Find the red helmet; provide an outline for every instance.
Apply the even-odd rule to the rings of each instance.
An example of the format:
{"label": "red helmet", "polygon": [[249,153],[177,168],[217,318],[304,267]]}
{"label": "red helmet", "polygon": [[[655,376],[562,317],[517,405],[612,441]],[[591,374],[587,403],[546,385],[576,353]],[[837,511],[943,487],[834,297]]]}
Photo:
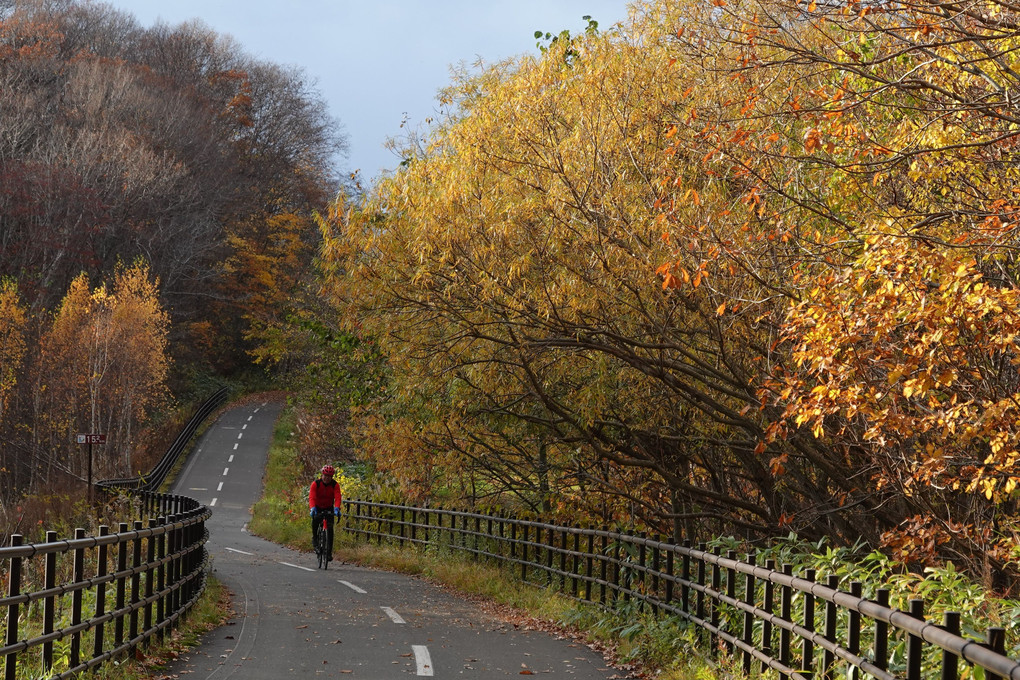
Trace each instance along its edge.
{"label": "red helmet", "polygon": [[327,476],[332,476],[335,474],[335,470],[333,466],[326,464],[321,469],[321,473]]}

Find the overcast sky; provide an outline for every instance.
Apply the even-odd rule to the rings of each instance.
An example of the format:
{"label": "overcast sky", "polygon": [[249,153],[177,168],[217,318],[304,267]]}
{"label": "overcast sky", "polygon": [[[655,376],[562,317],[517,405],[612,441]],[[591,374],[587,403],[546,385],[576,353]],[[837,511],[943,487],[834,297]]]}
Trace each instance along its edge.
{"label": "overcast sky", "polygon": [[394,168],[400,160],[383,147],[386,138],[403,135],[400,126],[405,117],[415,128],[436,112],[435,94],[450,81],[450,66],[463,62],[472,64],[479,58],[489,63],[526,52],[537,52],[535,30],[582,32],[586,25],[583,15],[590,15],[605,28],[627,17],[626,0],[292,0],[288,2],[257,0],[104,0],[133,15],[147,28],[158,20],[174,25],[197,17],[219,33],[232,35],[248,53],[268,61],[301,67],[313,80],[349,136],[350,156],[346,170],[360,169],[364,180],[370,182],[381,170]]}

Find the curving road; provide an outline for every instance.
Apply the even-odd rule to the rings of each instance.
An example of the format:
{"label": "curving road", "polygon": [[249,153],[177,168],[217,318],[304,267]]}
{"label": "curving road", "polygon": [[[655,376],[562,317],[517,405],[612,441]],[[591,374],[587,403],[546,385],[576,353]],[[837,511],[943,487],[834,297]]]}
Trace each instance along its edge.
{"label": "curving road", "polygon": [[248,534],[249,509],[259,495],[271,435],[282,404],[262,401],[229,408],[205,434],[174,487],[174,492],[194,497],[212,507],[209,548],[216,576],[234,593],[235,616],[227,625],[208,634],[198,648],[169,667],[163,677],[202,680],[352,677],[376,680],[405,677],[472,678],[536,675],[593,680],[625,677],[585,646],[544,633],[518,630],[435,586],[406,576],[334,563],[329,570],[316,570],[314,555],[295,552]]}

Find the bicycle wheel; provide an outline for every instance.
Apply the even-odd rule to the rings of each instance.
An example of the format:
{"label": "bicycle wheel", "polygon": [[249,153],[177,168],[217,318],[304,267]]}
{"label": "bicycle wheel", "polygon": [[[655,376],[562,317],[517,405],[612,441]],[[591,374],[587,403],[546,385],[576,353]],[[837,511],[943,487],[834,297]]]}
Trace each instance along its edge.
{"label": "bicycle wheel", "polygon": [[318,568],[323,568],[325,563],[325,552],[324,548],[325,538],[321,525],[317,525],[316,530],[314,546],[315,551],[318,561]]}
{"label": "bicycle wheel", "polygon": [[321,551],[320,552],[320,565],[324,570],[328,568],[329,557],[328,534],[327,521],[324,517],[319,531]]}

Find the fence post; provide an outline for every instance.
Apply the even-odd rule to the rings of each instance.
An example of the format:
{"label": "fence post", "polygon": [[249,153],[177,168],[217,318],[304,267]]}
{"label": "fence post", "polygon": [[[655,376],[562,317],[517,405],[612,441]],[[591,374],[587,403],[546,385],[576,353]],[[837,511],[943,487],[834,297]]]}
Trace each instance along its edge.
{"label": "fence post", "polygon": [[[660,582],[661,554],[659,546],[662,542],[663,538],[660,533],[653,538],[655,545],[652,549],[652,575],[651,579],[652,583],[650,592],[655,596],[653,598],[655,602],[660,601],[659,592],[660,594]],[[657,617],[660,611],[658,604],[652,604],[652,608],[653,614]]]}
{"label": "fence post", "polygon": [[[921,638],[909,634],[907,642],[907,680],[921,680],[922,644]],[[924,622],[924,602],[920,599],[909,599],[909,612],[912,617]]]}
{"label": "fence post", "polygon": [[[888,665],[888,623],[876,619],[875,624],[875,634],[874,647],[875,657],[874,662],[881,670],[886,670]],[[889,607],[890,590],[883,588],[876,591],[877,602],[881,607]]]}
{"label": "fence post", "polygon": [[545,550],[547,583],[551,589],[554,585],[554,579],[553,568],[554,554],[556,542],[555,537],[555,529],[550,525],[546,531],[546,546]]}
{"label": "fence post", "polygon": [[[696,592],[696,617],[699,627],[699,640],[703,640],[704,627],[699,624],[705,622],[705,599],[704,588],[707,583],[707,565],[703,556],[698,558],[697,581],[697,585],[701,587]],[[706,547],[704,542],[698,543],[698,550],[704,552]]]}
{"label": "fence post", "polygon": [[672,606],[673,599],[675,568],[675,556],[674,547],[670,546],[666,553],[666,562],[665,569],[666,571],[664,601],[668,606]]}
{"label": "fence post", "polygon": [[690,539],[683,539],[682,546],[684,550],[682,558],[681,595],[681,605],[682,611],[688,614],[690,613],[690,582],[691,577],[690,564],[690,555],[691,543]]}
{"label": "fence post", "polygon": [[[1005,629],[1001,627],[992,627],[987,629],[986,634],[986,646],[993,651],[999,654],[1005,654]],[[989,672],[985,674],[986,680],[1004,680],[1001,676]]]}
{"label": "fence post", "polygon": [[130,618],[129,639],[134,639],[138,634],[138,611],[137,606],[141,598],[140,588],[141,575],[138,570],[141,566],[142,546],[141,537],[136,533],[142,530],[144,524],[139,520],[135,520],[133,527],[136,535],[132,540],[132,568],[134,571],[131,578],[131,590],[130,603],[132,607]]}
{"label": "fence post", "polygon": [[[146,571],[146,578],[144,594],[147,602],[145,606],[144,615],[144,628],[147,632],[152,628],[153,622],[153,606],[152,597],[154,593],[154,578],[155,572],[153,564],[155,560],[155,536],[151,533],[146,540],[146,563],[148,567]],[[157,524],[156,519],[150,517],[148,520],[148,529],[154,530]]]}
{"label": "fence post", "polygon": [[[771,580],[765,579],[763,585],[764,589],[763,598],[763,609],[770,617],[763,620],[761,649],[770,659],[773,654],[773,647],[772,643],[773,633],[773,626],[771,620],[771,616],[774,611],[774,584]],[[765,565],[766,569],[770,571],[775,571],[776,564],[774,559],[767,559]],[[763,660],[761,669],[763,673],[768,669],[768,664]]]}
{"label": "fence post", "polygon": [[[943,651],[942,657],[941,680],[957,680],[958,676],[958,656],[947,651]],[[960,635],[960,623],[961,617],[959,612],[944,612],[943,628],[952,635]]]}
{"label": "fence post", "polygon": [[[639,592],[642,596],[646,596],[648,592],[647,553],[647,533],[643,531],[636,534],[639,540],[638,549],[638,580],[631,582],[631,588]],[[646,597],[639,597],[639,612],[644,612],[646,603]]]}
{"label": "fence post", "polygon": [[495,540],[494,527],[494,517],[491,513],[487,515],[486,548],[487,556],[491,558],[495,556],[496,552],[495,546],[500,544]]}
{"label": "fence post", "polygon": [[[45,555],[45,563],[44,588],[48,590],[53,589],[56,584],[56,570],[57,552],[50,552]],[[47,635],[53,632],[55,615],[55,595],[49,595],[44,600],[43,634]],[[42,655],[43,670],[47,672],[53,667],[53,644],[51,640],[43,644]],[[57,539],[56,531],[46,531],[45,536],[46,543],[54,543]]]}
{"label": "fence post", "polygon": [[[97,566],[96,570],[97,580],[108,574],[108,546],[104,543],[97,548]],[[105,614],[106,590],[106,583],[100,583],[96,585],[95,608],[95,616],[99,618]],[[103,652],[105,627],[103,623],[97,623],[94,636],[93,658],[100,656]],[[101,524],[99,531],[100,538],[109,535],[109,527]]]}
{"label": "fence post", "polygon": [[517,523],[515,519],[510,519],[510,557],[512,561],[517,558]]}
{"label": "fence post", "polygon": [[571,595],[577,600],[579,588],[579,581],[578,577],[579,565],[580,539],[579,529],[572,534],[572,544],[571,575]]}
{"label": "fence post", "polygon": [[[837,642],[836,638],[837,628],[837,607],[834,601],[826,601],[825,628],[825,636],[828,641],[835,644]],[[831,650],[825,649],[823,657],[823,672],[826,680],[833,680],[834,667],[835,661],[835,655]],[[827,578],[827,586],[834,590],[838,589],[839,581],[839,577],[835,574],[830,574]]]}
{"label": "fence post", "polygon": [[587,528],[587,538],[586,543],[587,547],[585,561],[586,561],[585,572],[586,576],[585,585],[585,601],[591,602],[592,590],[592,584],[594,560],[594,544],[595,534],[593,525],[589,524]]}
{"label": "fence post", "polygon": [[[792,623],[792,586],[783,584],[781,592],[780,617],[784,622]],[[780,662],[784,667],[789,667],[791,654],[790,646],[791,638],[791,632],[783,626],[780,630]],[[792,564],[783,564],[783,573],[787,576],[792,576],[793,570]],[[780,677],[785,680],[789,676],[784,673],[780,673]]]}
{"label": "fence post", "polygon": [[[731,567],[726,569],[727,587],[727,596],[732,600],[736,600],[736,571]],[[735,649],[732,642],[726,641],[727,654],[733,655]],[[736,552],[732,550],[727,551],[727,557],[732,560],[736,561]],[[734,635],[736,631],[727,631]]]}
{"label": "fence post", "polygon": [[[756,579],[752,573],[745,574],[744,603],[749,607],[753,607],[756,602]],[[749,611],[745,611],[744,615],[742,640],[748,647],[753,646],[753,631],[754,615]],[[749,676],[751,671],[752,661],[752,654],[748,651],[744,649],[743,656],[743,671],[745,675]],[[747,561],[751,566],[756,565],[756,554],[752,552],[746,556]]]}
{"label": "fence post", "polygon": [[[720,620],[720,601],[717,599],[721,589],[721,570],[716,560],[712,565],[711,587],[713,594],[708,604],[711,612],[710,617],[711,623],[713,627],[718,628]],[[716,633],[712,632],[710,636],[710,652],[714,658],[718,652],[718,638]],[[721,548],[717,547],[713,549],[713,555],[718,559],[721,555]]]}
{"label": "fence post", "polygon": [[[814,631],[815,627],[814,620],[815,598],[813,594],[805,591],[803,599],[804,604],[803,621],[804,628],[809,631]],[[811,674],[813,669],[813,660],[814,644],[812,640],[805,637],[802,644],[803,655],[801,669],[805,674]],[[814,582],[816,570],[808,567],[805,571],[803,578],[808,581]]]}
{"label": "fence post", "polygon": [[[159,527],[164,528],[158,537],[156,547],[157,557],[160,563],[157,568],[156,577],[156,583],[157,591],[161,593],[164,590],[166,582],[166,573],[165,564],[163,561],[167,553],[167,538],[165,530],[167,519],[165,515],[160,515],[157,519]],[[165,595],[162,595],[157,598],[156,605],[156,620],[157,624],[162,624],[166,618],[165,599]],[[165,628],[161,627],[158,636],[159,641],[163,639]]]}
{"label": "fence post", "polygon": [[[74,549],[73,564],[73,581],[76,586],[80,585],[84,580],[84,548],[79,547]],[[72,602],[71,625],[76,627],[82,620],[82,608],[83,592],[81,588],[76,587],[72,595]],[[76,632],[71,635],[69,661],[69,668],[76,668],[80,663],[81,632]],[[76,540],[84,539],[86,535],[85,528],[76,528],[74,536]]]}
{"label": "fence post", "polygon": [[[848,622],[848,649],[852,654],[859,655],[860,651],[861,619],[861,615],[859,611],[851,609],[849,613]],[[860,581],[855,581],[850,583],[850,592],[853,597],[862,598],[863,585]],[[860,669],[856,666],[852,666],[849,670],[848,680],[859,680],[860,674]]]}
{"label": "fence post", "polygon": [[181,573],[181,565],[178,553],[181,548],[181,531],[176,525],[181,517],[175,513],[168,517],[170,528],[167,535],[168,545],[168,553],[171,558],[167,566],[167,585],[170,590],[167,594],[166,613],[168,618],[173,617],[178,608],[179,598],[179,580]]}
{"label": "fence post", "polygon": [[603,526],[600,541],[600,551],[599,555],[600,569],[600,603],[605,606],[607,599],[607,591],[610,565],[608,561],[609,557],[608,552],[608,527]]}
{"label": "fence post", "polygon": [[567,579],[566,575],[567,567],[567,552],[569,549],[567,546],[567,537],[571,534],[565,529],[560,532],[560,546],[562,549],[560,552],[560,590],[567,590]]}
{"label": "fence post", "polygon": [[529,549],[528,543],[529,535],[529,525],[526,523],[522,525],[522,541],[521,580],[527,583],[527,573]]}
{"label": "fence post", "polygon": [[[8,596],[12,598],[19,596],[22,574],[22,557],[12,557],[10,561]],[[19,607],[17,603],[8,604],[6,645],[10,646],[18,642],[19,632],[18,624],[19,620]],[[5,680],[16,680],[17,662],[17,656],[14,652],[6,656],[5,663]],[[19,534],[11,535],[10,544],[13,548],[23,545],[23,536]]]}
{"label": "fence post", "polygon": [[480,546],[481,521],[477,514],[474,519],[474,539],[473,543],[474,547],[474,558],[477,562],[480,558],[479,552]]}

